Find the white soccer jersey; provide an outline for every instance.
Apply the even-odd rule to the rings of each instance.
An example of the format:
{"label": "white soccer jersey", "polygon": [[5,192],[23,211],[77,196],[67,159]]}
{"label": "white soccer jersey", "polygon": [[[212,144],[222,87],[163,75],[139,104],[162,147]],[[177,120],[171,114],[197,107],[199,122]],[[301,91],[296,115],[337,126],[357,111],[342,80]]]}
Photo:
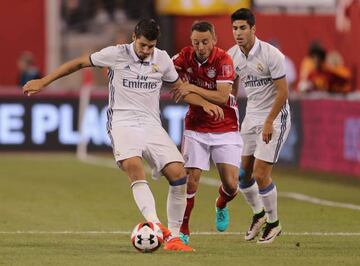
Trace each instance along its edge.
{"label": "white soccer jersey", "polygon": [[[228,50],[229,55],[232,57],[236,73],[240,78],[240,86],[244,88],[247,98],[246,115],[254,116],[265,119],[270,112],[276,96],[276,88],[273,82],[273,80],[279,79],[285,77],[285,57],[278,49],[271,45],[256,38],[255,42],[247,57],[243,53],[237,44]],[[280,113],[285,112],[289,113],[289,106],[287,100]],[[279,114],[276,120],[280,119],[281,114]]]}
{"label": "white soccer jersey", "polygon": [[134,50],[134,43],[107,47],[90,55],[91,62],[94,66],[105,67],[109,67],[109,97],[108,120],[107,129],[110,130],[114,125],[127,126],[152,125],[161,125],[159,103],[160,91],[163,81],[173,83],[179,78],[172,61],[166,51],[155,48],[153,55],[145,60],[140,60],[137,56]]}

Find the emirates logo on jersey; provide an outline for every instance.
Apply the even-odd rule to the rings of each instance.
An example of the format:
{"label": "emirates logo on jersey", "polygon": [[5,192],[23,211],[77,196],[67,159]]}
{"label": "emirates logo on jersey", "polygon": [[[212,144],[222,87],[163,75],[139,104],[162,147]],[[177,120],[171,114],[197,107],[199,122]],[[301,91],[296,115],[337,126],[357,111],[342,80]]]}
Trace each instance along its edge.
{"label": "emirates logo on jersey", "polygon": [[263,72],[264,68],[260,63],[257,65],[257,69],[261,72]]}
{"label": "emirates logo on jersey", "polygon": [[211,68],[208,68],[207,72],[207,76],[210,78],[214,78],[216,75],[216,69],[213,67],[209,67]]}

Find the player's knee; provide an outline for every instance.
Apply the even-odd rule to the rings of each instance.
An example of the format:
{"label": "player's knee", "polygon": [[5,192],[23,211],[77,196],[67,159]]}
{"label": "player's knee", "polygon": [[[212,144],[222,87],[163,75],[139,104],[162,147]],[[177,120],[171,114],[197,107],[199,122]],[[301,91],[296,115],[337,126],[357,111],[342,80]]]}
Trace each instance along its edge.
{"label": "player's knee", "polygon": [[254,183],[254,179],[251,175],[251,171],[246,171],[244,167],[243,169],[241,166],[239,174],[239,187],[243,189],[246,188],[250,186]]}
{"label": "player's knee", "polygon": [[141,161],[134,159],[125,159],[127,160],[119,161],[117,162],[118,166],[126,173],[130,180],[138,180],[145,179],[145,172],[143,164],[142,165]]}
{"label": "player's knee", "polygon": [[261,188],[265,187],[270,184],[272,180],[270,176],[266,175],[254,175],[254,179],[255,178],[257,183],[260,189]]}
{"label": "player's knee", "polygon": [[184,178],[186,175],[187,177],[186,171],[182,163],[179,163],[176,162],[172,163],[167,166],[165,171],[167,176],[169,176],[171,180],[178,180]]}
{"label": "player's knee", "polygon": [[231,184],[226,186],[224,185],[223,184],[223,188],[225,192],[229,195],[233,195],[237,193],[238,189],[237,184]]}
{"label": "player's knee", "polygon": [[187,183],[187,191],[197,191],[198,185],[199,185],[199,181],[193,178],[192,179],[189,175]]}

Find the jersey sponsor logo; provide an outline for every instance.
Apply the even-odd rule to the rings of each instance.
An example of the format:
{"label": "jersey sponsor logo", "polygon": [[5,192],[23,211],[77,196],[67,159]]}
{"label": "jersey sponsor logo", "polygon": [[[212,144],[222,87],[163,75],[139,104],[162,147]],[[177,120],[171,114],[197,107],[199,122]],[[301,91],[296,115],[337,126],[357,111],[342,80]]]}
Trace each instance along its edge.
{"label": "jersey sponsor logo", "polygon": [[146,89],[153,89],[157,88],[158,82],[147,81],[148,77],[149,76],[138,75],[136,80],[123,79],[123,86],[127,88]]}
{"label": "jersey sponsor logo", "polygon": [[207,76],[210,78],[214,78],[216,75],[216,69],[213,67],[211,67],[207,69]]}
{"label": "jersey sponsor logo", "polygon": [[261,87],[269,84],[273,82],[272,81],[271,77],[263,78],[258,79],[258,77],[252,75],[248,75],[245,81],[244,80],[245,87]]}
{"label": "jersey sponsor logo", "polygon": [[208,82],[208,81],[203,80],[199,78],[195,78],[197,79],[193,79],[189,82],[203,88],[211,89],[215,89],[216,87],[216,83],[211,81]]}

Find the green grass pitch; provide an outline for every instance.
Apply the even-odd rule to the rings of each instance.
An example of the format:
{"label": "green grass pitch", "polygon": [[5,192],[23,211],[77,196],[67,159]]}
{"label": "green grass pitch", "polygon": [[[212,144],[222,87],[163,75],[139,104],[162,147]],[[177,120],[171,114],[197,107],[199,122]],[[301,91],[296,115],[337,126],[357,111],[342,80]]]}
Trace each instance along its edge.
{"label": "green grass pitch", "polygon": [[[230,212],[230,225],[226,234],[216,233],[214,222],[214,204],[218,189],[212,185],[201,184],[197,195],[196,202],[191,221],[191,229],[197,233],[191,236],[191,246],[197,249],[195,253],[177,253],[167,252],[161,249],[152,254],[141,254],[132,247],[130,240],[130,232],[135,224],[143,220],[133,200],[127,179],[119,169],[103,166],[86,164],[77,160],[73,154],[64,154],[2,153],[0,157],[0,265],[182,265],[308,265],[360,265],[360,182],[343,177],[346,181],[342,182],[336,181],[341,176],[306,172],[277,167],[273,175],[279,192],[278,206],[280,219],[283,227],[283,234],[270,245],[259,245],[254,242],[244,242],[243,235],[251,219],[251,211],[240,194],[229,204]],[[159,217],[166,225],[165,206],[168,186],[166,180],[152,181],[149,176],[150,185],[156,199]],[[293,192],[331,202],[352,204],[352,208],[328,206],[321,203],[313,203],[289,198],[285,192]],[[204,175],[217,180],[217,173],[213,170]]]}

